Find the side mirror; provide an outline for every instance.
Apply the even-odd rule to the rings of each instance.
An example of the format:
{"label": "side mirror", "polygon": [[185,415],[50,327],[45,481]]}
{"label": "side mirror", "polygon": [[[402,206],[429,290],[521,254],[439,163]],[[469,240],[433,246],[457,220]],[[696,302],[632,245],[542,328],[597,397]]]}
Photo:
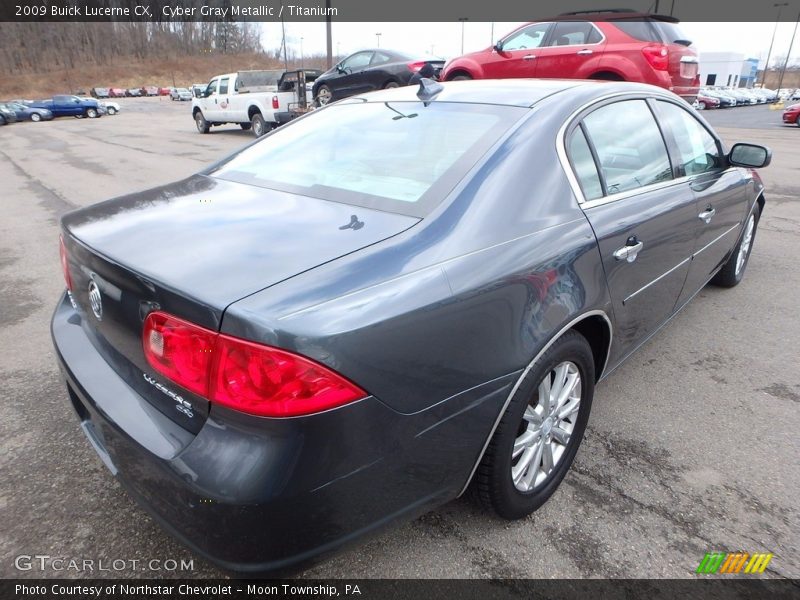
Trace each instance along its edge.
{"label": "side mirror", "polygon": [[735,143],[728,155],[728,162],[735,166],[751,168],[763,168],[770,164],[772,156],[772,152],[768,147],[755,144],[745,143]]}
{"label": "side mirror", "polygon": [[503,42],[501,39],[494,44],[493,49],[498,52],[501,52],[503,49]]}
{"label": "side mirror", "polygon": [[341,63],[336,65],[336,69],[338,73],[345,73],[345,69],[343,67]]}

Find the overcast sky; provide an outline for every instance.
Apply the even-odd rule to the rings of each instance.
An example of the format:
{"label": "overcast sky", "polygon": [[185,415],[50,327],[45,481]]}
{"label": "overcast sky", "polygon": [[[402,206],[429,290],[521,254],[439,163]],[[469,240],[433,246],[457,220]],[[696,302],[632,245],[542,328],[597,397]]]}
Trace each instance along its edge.
{"label": "overcast sky", "polygon": [[[363,48],[379,45],[377,33],[381,33],[379,43],[381,47],[431,54],[447,59],[461,54],[462,23],[333,23],[332,27],[334,54],[344,55]],[[680,24],[699,51],[734,51],[765,60],[776,23],[695,23],[687,22]],[[304,55],[325,53],[325,23],[296,23],[286,22],[287,46],[299,56],[301,37]],[[489,44],[522,23],[495,23],[467,22],[464,26],[464,52],[488,48]],[[786,55],[795,23],[778,23],[772,57]],[[262,41],[266,49],[278,48],[281,38],[281,23],[264,23]],[[792,53],[793,58],[800,59],[800,34],[798,34]]]}

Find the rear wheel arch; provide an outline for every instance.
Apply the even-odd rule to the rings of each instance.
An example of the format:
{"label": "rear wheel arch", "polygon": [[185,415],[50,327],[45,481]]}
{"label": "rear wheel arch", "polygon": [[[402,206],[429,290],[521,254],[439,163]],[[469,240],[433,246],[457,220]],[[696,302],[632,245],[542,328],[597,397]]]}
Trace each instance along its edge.
{"label": "rear wheel arch", "polygon": [[248,114],[248,120],[252,120],[252,119],[255,115],[256,114],[263,114],[261,110],[258,106],[254,105],[251,105],[248,109],[247,116]]}
{"label": "rear wheel arch", "polygon": [[552,346],[567,333],[574,331],[586,338],[591,348],[595,366],[595,382],[601,378],[605,368],[610,351],[613,334],[611,320],[604,311],[597,309],[588,311],[577,316],[568,322],[554,334],[522,371],[500,411],[479,454],[472,470],[458,496],[463,495],[470,485],[500,422],[507,409],[509,403],[514,396],[520,384],[528,374],[531,369]]}
{"label": "rear wheel arch", "polygon": [[571,329],[581,334],[587,341],[591,347],[594,360],[595,372],[595,381],[599,381],[603,373],[609,356],[612,337],[611,323],[605,314],[592,314],[573,325]]}

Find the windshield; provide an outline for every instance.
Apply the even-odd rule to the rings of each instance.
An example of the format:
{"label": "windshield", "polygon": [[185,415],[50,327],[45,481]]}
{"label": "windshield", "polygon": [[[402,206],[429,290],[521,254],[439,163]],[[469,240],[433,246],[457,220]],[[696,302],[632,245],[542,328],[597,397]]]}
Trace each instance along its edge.
{"label": "windshield", "polygon": [[325,199],[422,217],[444,197],[477,161],[527,110],[519,107],[458,103],[432,103],[426,107],[420,102],[356,102],[332,105],[278,130],[258,143],[233,156],[210,174],[215,177]]}
{"label": "windshield", "polygon": [[176,92],[181,93],[189,93],[188,89],[184,88],[180,88],[176,90],[178,91]]}

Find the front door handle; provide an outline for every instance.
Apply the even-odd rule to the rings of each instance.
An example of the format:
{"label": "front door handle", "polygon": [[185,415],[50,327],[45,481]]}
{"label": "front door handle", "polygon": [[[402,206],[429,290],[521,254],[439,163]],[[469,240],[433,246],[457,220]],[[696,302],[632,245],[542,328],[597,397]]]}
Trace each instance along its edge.
{"label": "front door handle", "polygon": [[580,55],[589,55],[593,54],[593,51],[589,49],[582,49],[575,54]]}
{"label": "front door handle", "polygon": [[523,60],[532,60],[536,59],[536,55],[531,54],[523,56]]}
{"label": "front door handle", "polygon": [[702,212],[697,216],[701,219],[707,224],[709,224],[712,218],[715,214],[715,209],[710,206],[708,206],[705,211]]}
{"label": "front door handle", "polygon": [[634,237],[629,239],[625,246],[615,251],[613,255],[615,259],[620,261],[625,260],[630,263],[634,262],[643,247],[643,242],[639,241]]}

